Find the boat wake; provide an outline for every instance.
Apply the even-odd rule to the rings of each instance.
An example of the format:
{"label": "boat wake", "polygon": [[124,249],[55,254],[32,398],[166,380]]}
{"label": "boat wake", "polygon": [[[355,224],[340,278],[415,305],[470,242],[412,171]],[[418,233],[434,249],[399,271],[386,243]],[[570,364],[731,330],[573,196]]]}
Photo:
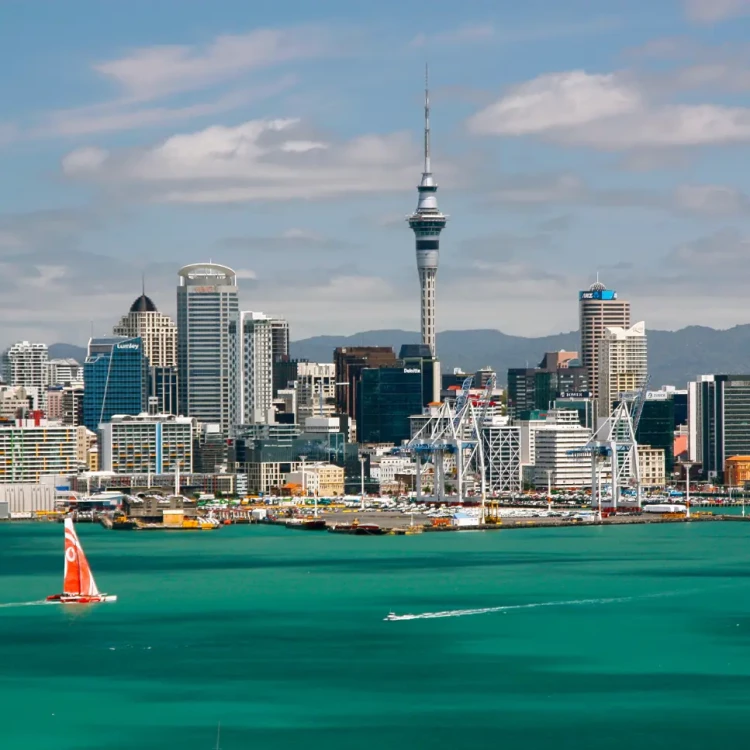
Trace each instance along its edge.
{"label": "boat wake", "polygon": [[52,603],[45,600],[39,600],[37,601],[24,602],[8,603],[0,603],[0,608],[15,608],[20,607],[39,606],[51,604]]}
{"label": "boat wake", "polygon": [[452,617],[460,617],[495,613],[516,610],[558,606],[595,605],[617,603],[631,601],[636,598],[645,598],[643,597],[614,597],[612,598],[600,598],[554,601],[472,609],[454,610],[398,615],[391,613],[384,620],[389,621],[397,621],[423,619],[432,619]]}

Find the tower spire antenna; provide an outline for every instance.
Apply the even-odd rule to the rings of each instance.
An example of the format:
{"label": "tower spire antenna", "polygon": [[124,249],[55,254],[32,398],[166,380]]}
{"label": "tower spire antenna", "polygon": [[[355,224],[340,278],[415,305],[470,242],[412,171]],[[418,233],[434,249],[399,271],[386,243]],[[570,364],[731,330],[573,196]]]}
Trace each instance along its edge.
{"label": "tower spire antenna", "polygon": [[145,296],[145,271],[142,271],[142,295]]}
{"label": "tower spire antenna", "polygon": [[424,174],[431,174],[430,136],[430,111],[429,88],[429,68],[428,63],[425,63],[425,97],[424,112],[425,116],[424,133]]}

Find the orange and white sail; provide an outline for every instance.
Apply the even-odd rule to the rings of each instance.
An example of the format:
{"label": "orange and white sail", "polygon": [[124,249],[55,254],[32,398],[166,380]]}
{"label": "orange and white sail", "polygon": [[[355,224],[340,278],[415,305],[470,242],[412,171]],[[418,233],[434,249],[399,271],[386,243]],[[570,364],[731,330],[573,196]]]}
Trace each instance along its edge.
{"label": "orange and white sail", "polygon": [[96,596],[100,594],[84,552],[76,533],[72,519],[66,518],[64,522],[65,540],[64,595],[83,596]]}

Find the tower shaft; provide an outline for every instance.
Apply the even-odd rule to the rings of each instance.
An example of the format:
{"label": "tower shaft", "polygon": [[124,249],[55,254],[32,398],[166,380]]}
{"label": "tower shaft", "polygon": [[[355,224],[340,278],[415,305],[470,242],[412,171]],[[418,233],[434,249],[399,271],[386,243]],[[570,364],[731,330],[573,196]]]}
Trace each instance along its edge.
{"label": "tower shaft", "polygon": [[424,117],[424,169],[418,191],[418,204],[414,213],[406,218],[415,236],[417,261],[421,292],[421,333],[422,343],[428,346],[434,357],[436,353],[436,276],[439,263],[439,236],[447,221],[447,217],[439,211],[436,198],[437,186],[431,171],[430,134],[430,106],[428,81],[426,70]]}

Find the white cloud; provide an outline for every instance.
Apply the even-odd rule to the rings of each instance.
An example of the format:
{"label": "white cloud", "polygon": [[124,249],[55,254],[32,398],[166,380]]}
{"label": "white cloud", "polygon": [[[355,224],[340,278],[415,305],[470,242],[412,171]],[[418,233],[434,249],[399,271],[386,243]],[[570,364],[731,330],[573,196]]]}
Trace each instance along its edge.
{"label": "white cloud", "polygon": [[750,140],[750,109],[703,104],[689,105],[651,102],[634,80],[620,74],[594,75],[579,70],[542,76],[513,88],[506,96],[473,116],[467,124],[473,133],[507,136],[535,135],[557,142],[606,150],[695,146],[746,141]]}
{"label": "white cloud", "polygon": [[744,15],[750,14],[750,0],[683,0],[686,14],[691,21],[698,23],[713,23]]}
{"label": "white cloud", "polygon": [[589,21],[520,27],[498,27],[488,22],[478,22],[462,25],[457,28],[431,34],[420,33],[409,42],[411,47],[440,46],[456,44],[473,44],[491,41],[500,44],[516,44],[538,42],[554,39],[604,33],[614,30],[620,26],[618,19],[610,17],[600,17]]}
{"label": "white cloud", "polygon": [[321,27],[308,26],[284,29],[258,29],[245,34],[218,36],[207,47],[169,45],[140,48],[125,57],[99,63],[93,67],[97,72],[119,84],[126,96],[139,101],[148,100],[203,88],[209,85],[233,79],[241,74],[293,61],[327,56],[337,52],[337,45],[329,31]]}
{"label": "white cloud", "polygon": [[495,27],[489,23],[475,23],[461,26],[453,30],[444,32],[440,32],[430,35],[421,33],[414,37],[410,43],[411,46],[420,47],[430,44],[454,44],[471,43],[494,39],[496,32]]}
{"label": "white cloud", "polygon": [[[418,150],[407,134],[365,135],[339,143],[307,138],[305,126],[297,119],[252,120],[235,127],[213,126],[196,132],[176,135],[150,148],[107,153],[89,148],[73,151],[62,160],[63,173],[68,177],[95,181],[104,185],[131,186],[141,195],[155,201],[182,203],[227,203],[298,198],[318,198],[404,189],[418,171]],[[450,173],[449,165],[443,165],[441,175]]]}
{"label": "white cloud", "polygon": [[695,184],[682,184],[670,191],[639,188],[612,188],[591,186],[574,173],[506,175],[496,189],[488,195],[493,203],[513,206],[540,207],[551,205],[564,206],[574,205],[607,208],[637,208],[690,216],[696,218],[745,217],[750,216],[750,197],[739,189],[727,185]]}
{"label": "white cloud", "polygon": [[736,216],[750,214],[750,200],[747,195],[736,189],[727,186],[717,185],[681,185],[675,192],[675,205],[678,210],[701,215],[712,216]]}
{"label": "white cloud", "polygon": [[295,81],[294,76],[285,76],[270,84],[234,91],[210,101],[179,107],[151,106],[134,106],[131,102],[117,101],[52,112],[43,117],[39,124],[30,131],[31,137],[77,136],[167,125],[202,117],[225,113],[288,89]]}

